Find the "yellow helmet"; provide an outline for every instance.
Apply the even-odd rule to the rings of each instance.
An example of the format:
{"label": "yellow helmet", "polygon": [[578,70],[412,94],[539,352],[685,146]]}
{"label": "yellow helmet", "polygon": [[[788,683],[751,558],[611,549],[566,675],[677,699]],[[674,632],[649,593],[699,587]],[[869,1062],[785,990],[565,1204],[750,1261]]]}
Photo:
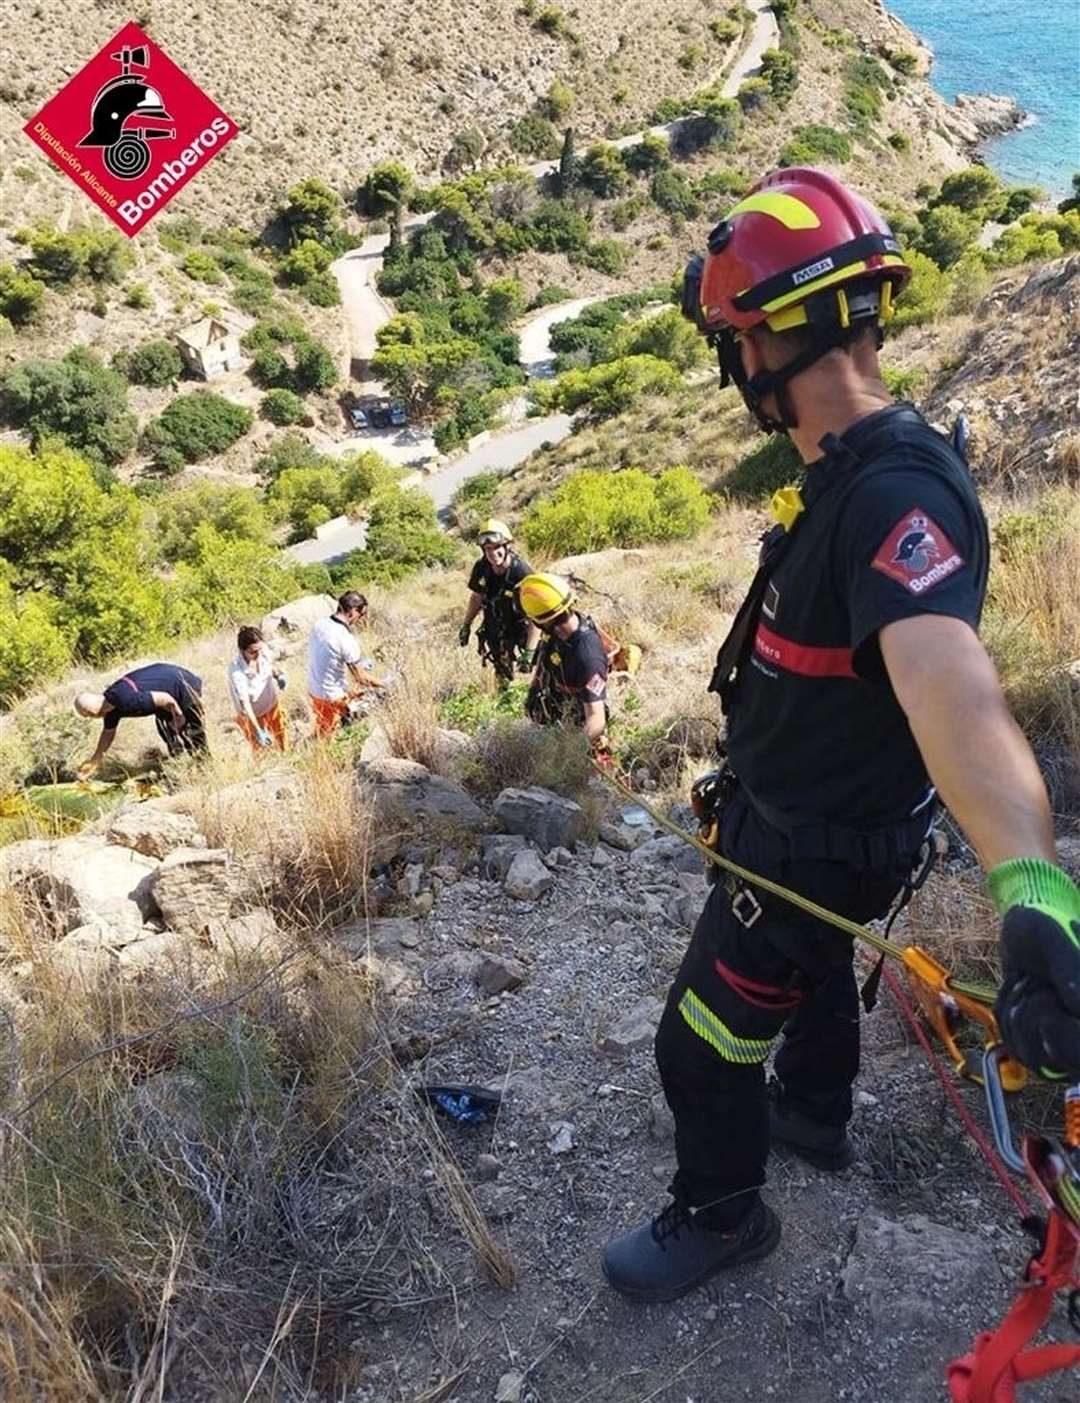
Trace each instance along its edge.
{"label": "yellow helmet", "polygon": [[528,618],[542,628],[549,626],[554,620],[571,610],[577,604],[577,597],[568,581],[556,575],[547,573],[533,573],[525,577],[520,583],[518,590],[521,606]]}
{"label": "yellow helmet", "polygon": [[482,525],[478,534],[478,540],[481,545],[490,544],[509,544],[513,538],[508,526],[503,522],[494,518],[489,518]]}

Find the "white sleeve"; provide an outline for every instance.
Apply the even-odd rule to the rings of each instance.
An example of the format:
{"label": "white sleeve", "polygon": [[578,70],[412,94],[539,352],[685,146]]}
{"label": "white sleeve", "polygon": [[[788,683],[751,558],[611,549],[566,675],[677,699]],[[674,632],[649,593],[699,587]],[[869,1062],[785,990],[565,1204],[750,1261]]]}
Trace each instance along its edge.
{"label": "white sleeve", "polygon": [[245,668],[235,662],[228,667],[228,678],[231,694],[238,707],[242,710],[244,699],[251,700],[251,693],[248,676]]}
{"label": "white sleeve", "polygon": [[341,642],[340,655],[346,664],[356,665],[362,663],[362,652],[358,641],[351,633],[345,632]]}

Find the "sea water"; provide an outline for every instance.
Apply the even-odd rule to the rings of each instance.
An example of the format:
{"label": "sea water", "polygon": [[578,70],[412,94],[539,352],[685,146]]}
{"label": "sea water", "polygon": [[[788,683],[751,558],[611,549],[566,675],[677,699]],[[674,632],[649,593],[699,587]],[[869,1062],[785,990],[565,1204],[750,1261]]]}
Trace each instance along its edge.
{"label": "sea water", "polygon": [[930,43],[935,56],[930,78],[937,91],[951,101],[958,92],[1011,95],[1034,120],[1017,130],[987,143],[983,150],[987,161],[1008,183],[1040,185],[1056,199],[1070,192],[1072,173],[1080,169],[1080,0],[1036,0],[1028,5],[1013,0],[886,0],[887,7]]}

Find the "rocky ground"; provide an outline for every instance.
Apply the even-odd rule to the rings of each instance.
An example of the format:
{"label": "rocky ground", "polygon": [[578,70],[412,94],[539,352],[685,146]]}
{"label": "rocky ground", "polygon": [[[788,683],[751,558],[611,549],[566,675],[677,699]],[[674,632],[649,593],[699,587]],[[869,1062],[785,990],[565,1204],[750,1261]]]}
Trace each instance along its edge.
{"label": "rocky ground", "polygon": [[[380,1156],[306,1186],[311,1236],[305,1250],[356,1286],[342,1383],[274,1396],[370,1403],[653,1403],[716,1403],[783,1398],[805,1403],[935,1403],[945,1397],[942,1368],[1006,1310],[1029,1250],[1015,1211],[959,1125],[925,1060],[888,997],[865,1023],[865,1055],[853,1127],[855,1167],[831,1176],[774,1153],[767,1193],[785,1223],[780,1250],[670,1305],[643,1308],[612,1293],[599,1270],[604,1242],[660,1205],[674,1165],[670,1120],[659,1092],[650,1045],[665,993],[707,891],[698,855],[654,826],[643,811],[597,789],[579,805],[540,789],[505,791],[490,805],[412,761],[385,758],[386,737],[374,731],[359,776],[384,833],[394,814],[410,813],[416,830],[393,839],[375,872],[369,900],[380,916],[333,931],[329,941],[378,979],[381,1015],[399,1073],[371,1091],[368,1109]],[[6,849],[5,873],[16,882],[35,881],[69,970],[138,979],[182,943],[251,950],[281,941],[267,912],[237,918],[239,886],[227,852],[206,848],[182,797],[132,806],[107,822],[108,834]],[[435,1158],[408,1129],[415,1087],[436,1083],[481,1085],[503,1093],[496,1120],[471,1127],[438,1115],[443,1141]],[[192,1403],[241,1397],[258,1367],[262,1346],[239,1344],[230,1380],[179,1354],[162,1396]],[[370,1259],[334,1260],[334,1246],[359,1199],[369,1197],[378,1163],[385,1225],[370,1241]],[[1029,1387],[1024,1403],[1076,1403],[1075,1380]],[[440,763],[451,772],[468,745],[461,735],[444,733]],[[286,803],[291,781],[281,773],[252,782]],[[1063,1307],[1052,1320],[1052,1337],[1068,1336]],[[466,1244],[481,1245],[503,1286]],[[221,797],[222,812],[243,799],[239,791]],[[963,1095],[981,1120],[977,1092]],[[29,971],[8,965],[18,983]]]}

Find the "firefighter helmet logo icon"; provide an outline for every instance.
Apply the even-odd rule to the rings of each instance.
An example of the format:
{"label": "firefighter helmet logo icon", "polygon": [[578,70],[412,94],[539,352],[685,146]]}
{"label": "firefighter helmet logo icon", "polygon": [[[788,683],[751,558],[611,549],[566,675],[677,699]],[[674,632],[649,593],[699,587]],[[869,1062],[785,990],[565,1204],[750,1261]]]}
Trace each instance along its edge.
{"label": "firefighter helmet logo icon", "polygon": [[907,530],[898,543],[892,563],[901,565],[911,574],[919,574],[925,571],[938,552],[937,543],[932,533],[927,528],[926,516],[914,515],[909,518]]}
{"label": "firefighter helmet logo icon", "polygon": [[163,124],[173,122],[157,89],[148,82],[149,56],[147,46],[125,47],[108,56],[121,64],[121,72],[106,82],[98,91],[91,108],[91,129],[77,145],[81,147],[102,147],[104,164],[111,174],[122,180],[136,180],[146,169],[150,161],[149,141],[163,138],[174,139],[176,134],[175,126]]}

